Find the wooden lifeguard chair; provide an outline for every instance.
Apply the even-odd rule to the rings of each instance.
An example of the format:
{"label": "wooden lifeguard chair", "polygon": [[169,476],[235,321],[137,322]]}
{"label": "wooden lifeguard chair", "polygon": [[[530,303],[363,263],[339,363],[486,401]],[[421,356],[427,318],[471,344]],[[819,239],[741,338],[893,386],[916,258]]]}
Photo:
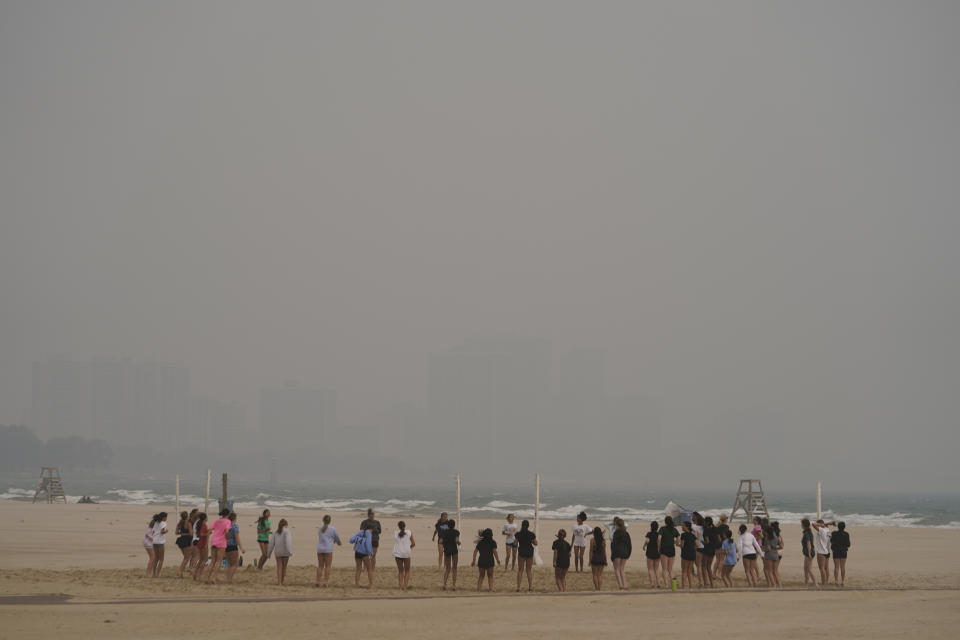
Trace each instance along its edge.
{"label": "wooden lifeguard chair", "polygon": [[47,503],[52,503],[58,500],[62,500],[65,505],[67,502],[60,474],[59,468],[55,467],[41,467],[41,480],[34,497],[33,502],[36,503],[41,497],[45,497]]}
{"label": "wooden lifeguard chair", "polygon": [[760,479],[741,479],[734,506],[730,516],[731,523],[737,518],[739,510],[743,512],[743,518],[747,521],[751,521],[755,515],[769,518],[769,514],[765,500],[765,496]]}

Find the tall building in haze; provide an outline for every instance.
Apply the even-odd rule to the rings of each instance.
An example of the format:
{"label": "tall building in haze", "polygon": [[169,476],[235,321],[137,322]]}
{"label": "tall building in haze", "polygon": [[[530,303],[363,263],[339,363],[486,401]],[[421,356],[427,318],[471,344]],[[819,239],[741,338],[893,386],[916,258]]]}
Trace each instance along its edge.
{"label": "tall building in haze", "polygon": [[263,389],[260,395],[260,426],[261,436],[274,450],[289,451],[305,447],[321,447],[325,445],[329,435],[336,427],[336,392],[330,389],[303,387],[294,382],[287,382],[282,387]]}

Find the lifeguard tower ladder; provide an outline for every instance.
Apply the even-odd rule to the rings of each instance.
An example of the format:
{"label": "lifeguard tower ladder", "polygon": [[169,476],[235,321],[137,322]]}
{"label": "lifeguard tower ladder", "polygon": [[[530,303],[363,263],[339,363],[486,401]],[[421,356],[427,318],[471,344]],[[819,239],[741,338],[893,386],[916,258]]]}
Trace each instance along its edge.
{"label": "lifeguard tower ladder", "polygon": [[769,515],[761,482],[759,479],[741,479],[734,506],[730,516],[731,523],[737,518],[738,512],[743,511],[743,518],[747,521],[751,521],[755,515],[769,518]]}
{"label": "lifeguard tower ladder", "polygon": [[59,468],[55,467],[41,467],[41,480],[34,497],[33,502],[36,503],[41,497],[45,497],[47,503],[52,503],[58,500],[62,500],[65,504],[67,503],[60,474]]}

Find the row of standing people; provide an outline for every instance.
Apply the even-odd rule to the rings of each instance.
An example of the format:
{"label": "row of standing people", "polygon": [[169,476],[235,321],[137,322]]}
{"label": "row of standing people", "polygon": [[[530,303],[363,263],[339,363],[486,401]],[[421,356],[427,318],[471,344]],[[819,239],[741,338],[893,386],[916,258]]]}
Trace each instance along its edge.
{"label": "row of standing people", "polygon": [[[742,560],[747,584],[759,586],[758,556],[762,559],[766,586],[780,588],[779,565],[782,559],[783,537],[778,523],[755,517],[752,531],[742,524],[735,539],[724,514],[719,517],[716,527],[711,517],[694,513],[691,522],[684,522],[679,532],[669,516],[662,526],[653,521],[643,543],[651,588],[669,587],[673,580],[673,565],[678,548],[681,556],[681,588],[692,588],[695,576],[699,587],[711,588],[716,580],[732,588],[731,572],[737,563]],[[189,570],[195,580],[216,584],[222,563],[227,565],[226,578],[230,583],[240,563],[239,553],[244,553],[236,514],[225,509],[211,526],[206,525],[207,515],[194,508],[192,513],[182,512],[175,530],[176,542],[183,555],[178,576]],[[606,541],[603,528],[586,526],[587,514],[579,513],[570,543],[565,529],[558,530],[552,549],[556,588],[565,592],[567,573],[573,560],[575,572],[583,571],[586,563],[590,566],[595,590],[602,590],[604,568],[608,566]],[[832,550],[834,559],[834,581],[842,587],[845,576],[846,551],[851,545],[843,523],[804,520],[802,541],[805,584],[816,583],[811,564],[816,558],[821,574],[821,586],[828,582],[828,562]],[[502,530],[505,551],[504,568],[517,570],[516,591],[520,590],[525,575],[528,591],[532,589],[532,566],[538,539],[525,519],[518,528],[514,514],[509,514]],[[261,570],[271,555],[276,557],[278,586],[284,584],[288,562],[292,552],[292,537],[286,520],[281,519],[274,533],[268,508],[257,519],[257,540],[261,554],[253,564]],[[357,533],[348,540],[354,545],[356,587],[365,572],[371,589],[382,528],[371,508]],[[438,543],[438,567],[443,570],[443,590],[452,577],[451,589],[456,590],[460,535],[455,522],[444,512],[435,525],[433,539]],[[477,591],[485,579],[491,592],[494,584],[494,565],[501,564],[492,530],[484,529],[475,538],[472,565],[479,568]],[[632,541],[622,518],[614,518],[610,547],[610,558],[619,590],[628,589],[625,566],[632,553]],[[143,539],[148,558],[147,577],[158,577],[163,566],[167,514],[162,512],[152,518]],[[316,587],[324,587],[328,584],[334,546],[343,544],[328,514],[318,530]],[[409,588],[411,552],[417,542],[402,520],[395,529],[393,554],[398,570],[398,585],[401,590]]]}

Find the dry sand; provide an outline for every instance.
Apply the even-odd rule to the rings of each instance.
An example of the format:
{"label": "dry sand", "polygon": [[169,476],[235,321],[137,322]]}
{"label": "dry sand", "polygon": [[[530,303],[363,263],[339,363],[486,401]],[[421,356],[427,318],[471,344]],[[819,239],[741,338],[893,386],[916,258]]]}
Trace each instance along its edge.
{"label": "dry sand", "polygon": [[[648,523],[632,523],[630,530],[637,546],[627,568],[633,594],[618,594],[611,569],[605,572],[604,593],[593,593],[589,574],[569,574],[570,595],[554,596],[552,568],[535,570],[534,596],[514,594],[515,572],[497,571],[494,595],[475,596],[476,570],[469,567],[473,533],[487,525],[499,532],[500,520],[468,519],[461,526],[463,546],[457,594],[442,591],[435,544],[430,541],[434,518],[404,517],[417,542],[413,557],[412,588],[406,595],[398,593],[389,533],[380,553],[374,590],[354,588],[353,553],[348,544],[336,551],[330,588],[315,588],[315,532],[322,512],[273,509],[273,524],[286,517],[292,527],[294,551],[286,587],[276,587],[273,560],[261,572],[247,565],[238,571],[233,584],[203,585],[175,575],[181,554],[169,536],[164,574],[158,579],[143,578],[146,556],[139,542],[153,508],[128,505],[54,505],[0,501],[0,637],[172,637],[190,630],[208,636],[282,632],[297,637],[325,633],[386,637],[402,634],[414,638],[445,631],[472,638],[507,633],[547,637],[561,632],[614,632],[655,637],[680,632],[730,636],[776,631],[782,638],[819,633],[852,637],[914,635],[955,638],[960,616],[960,557],[951,552],[960,544],[960,531],[910,528],[853,528],[846,590],[803,590],[798,523],[783,527],[787,546],[781,571],[787,589],[676,594],[649,590],[640,542]],[[248,564],[255,556],[255,514],[241,511],[239,521]],[[333,513],[334,523],[344,540],[355,532],[363,515],[355,513]],[[541,553],[549,565],[549,545],[557,528],[571,528],[572,522],[541,521]],[[35,604],[12,596],[64,594],[63,604]],[[385,531],[391,531],[400,517],[380,517]],[[736,587],[744,587],[740,566],[734,573]]]}

